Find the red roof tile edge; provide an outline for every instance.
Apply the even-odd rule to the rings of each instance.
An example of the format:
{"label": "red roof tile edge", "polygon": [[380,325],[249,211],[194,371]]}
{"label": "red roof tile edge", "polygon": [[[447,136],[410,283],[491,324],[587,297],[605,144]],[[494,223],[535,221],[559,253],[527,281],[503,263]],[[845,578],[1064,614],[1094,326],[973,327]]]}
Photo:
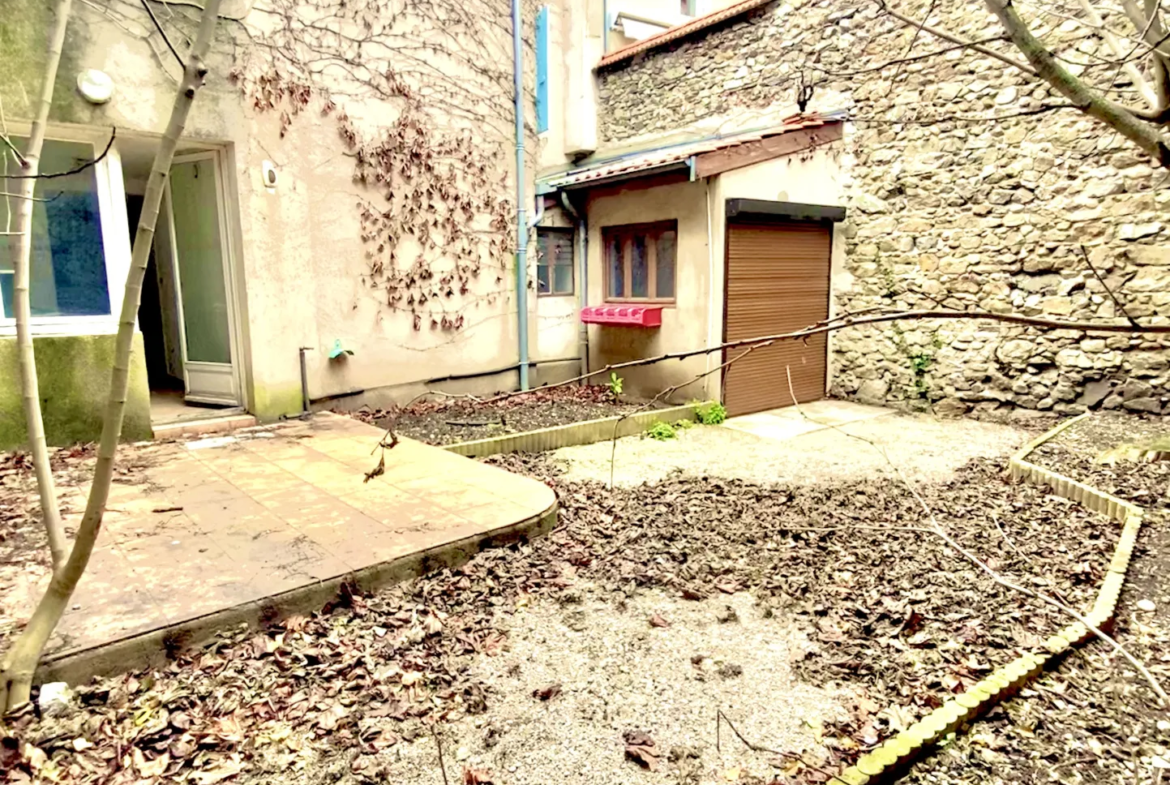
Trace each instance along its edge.
{"label": "red roof tile edge", "polygon": [[773,0],[740,0],[742,1],[723,9],[691,20],[607,54],[601,58],[597,67],[600,69],[631,58],[638,54],[687,36],[767,4]]}

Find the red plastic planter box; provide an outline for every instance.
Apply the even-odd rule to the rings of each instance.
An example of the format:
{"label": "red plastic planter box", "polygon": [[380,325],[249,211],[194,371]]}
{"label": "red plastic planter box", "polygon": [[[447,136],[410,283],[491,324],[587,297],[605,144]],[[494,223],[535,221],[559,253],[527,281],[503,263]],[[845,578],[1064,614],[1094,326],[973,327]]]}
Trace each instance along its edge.
{"label": "red plastic planter box", "polygon": [[581,320],[586,323],[646,327],[659,327],[661,323],[662,306],[619,305],[588,306],[581,310]]}

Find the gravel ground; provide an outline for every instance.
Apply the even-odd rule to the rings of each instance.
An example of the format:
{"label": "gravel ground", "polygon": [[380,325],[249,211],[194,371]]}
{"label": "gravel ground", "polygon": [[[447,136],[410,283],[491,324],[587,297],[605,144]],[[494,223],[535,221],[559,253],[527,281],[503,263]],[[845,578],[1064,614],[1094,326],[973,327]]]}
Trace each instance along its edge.
{"label": "gravel ground", "polygon": [[[487,713],[460,721],[444,731],[449,754],[460,766],[497,773],[495,781],[526,785],[566,782],[606,785],[636,781],[640,776],[623,754],[623,733],[641,729],[652,738],[661,758],[655,768],[671,769],[674,782],[714,782],[729,770],[765,778],[775,773],[774,765],[750,755],[736,741],[716,750],[715,717],[721,709],[746,737],[783,750],[804,751],[816,745],[815,729],[846,714],[831,694],[795,680],[789,663],[809,643],[791,622],[768,614],[746,592],[692,603],[656,589],[640,593],[615,607],[612,596],[592,583],[583,583],[558,601],[543,599],[497,618],[513,646],[504,656],[478,659],[472,670],[489,695]],[[434,780],[437,762],[434,740],[425,737],[402,749],[401,757],[385,771],[388,782],[428,782]],[[560,690],[545,701],[533,696],[556,685]],[[653,626],[652,617],[669,626]]]}
{"label": "gravel ground", "polygon": [[[921,482],[946,480],[961,466],[973,458],[1003,456],[1027,441],[1034,434],[1017,426],[964,420],[941,420],[930,416],[892,415],[846,425],[839,430],[824,429],[785,440],[770,439],[724,427],[708,426],[681,431],[678,439],[662,442],[640,437],[618,439],[614,481],[622,486],[659,482],[677,470],[685,476],[734,478],[757,483],[811,483],[840,480],[861,480],[888,474],[888,462],[877,450],[845,433],[861,436],[880,445],[905,474]],[[610,482],[612,442],[557,449],[552,455],[567,466],[566,480]]]}

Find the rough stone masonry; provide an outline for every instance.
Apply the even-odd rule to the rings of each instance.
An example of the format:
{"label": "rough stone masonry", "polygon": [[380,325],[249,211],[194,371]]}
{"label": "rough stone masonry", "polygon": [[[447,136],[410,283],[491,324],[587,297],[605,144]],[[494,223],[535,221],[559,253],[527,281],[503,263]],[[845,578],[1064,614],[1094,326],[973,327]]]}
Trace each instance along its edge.
{"label": "rough stone masonry", "polygon": [[[1165,325],[1170,315],[1170,236],[1168,176],[1117,134],[1071,110],[1046,110],[1044,106],[1065,102],[1042,82],[994,58],[948,44],[884,15],[872,0],[813,0],[806,2],[774,2],[722,26],[600,71],[601,132],[609,143],[667,130],[742,107],[793,106],[801,76],[817,86],[809,110],[850,109],[851,125],[836,154],[849,190],[846,273],[833,282],[838,310],[855,310],[877,305],[916,308],[948,307],[1090,319],[1116,319],[1117,307],[1086,264],[1081,246],[1132,317]],[[988,322],[905,322],[843,331],[832,340],[835,394],[952,414],[1001,410],[1072,412],[1094,407],[1170,413],[1170,340],[1065,331],[1047,333]],[[979,0],[939,3],[898,0],[898,11],[974,41],[1003,33]],[[1073,20],[1049,18],[1050,27],[1034,26],[1070,61],[1087,63],[1114,55]],[[938,54],[891,65],[909,54]],[[1001,51],[1021,57],[1006,44],[993,43]]]}

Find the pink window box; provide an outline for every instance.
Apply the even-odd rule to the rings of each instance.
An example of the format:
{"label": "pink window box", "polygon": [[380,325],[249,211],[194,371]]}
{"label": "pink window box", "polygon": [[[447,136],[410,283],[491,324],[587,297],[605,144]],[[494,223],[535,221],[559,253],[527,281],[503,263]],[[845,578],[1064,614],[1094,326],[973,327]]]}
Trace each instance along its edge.
{"label": "pink window box", "polygon": [[587,306],[581,310],[581,320],[586,323],[646,327],[659,327],[662,322],[662,306],[622,305]]}

